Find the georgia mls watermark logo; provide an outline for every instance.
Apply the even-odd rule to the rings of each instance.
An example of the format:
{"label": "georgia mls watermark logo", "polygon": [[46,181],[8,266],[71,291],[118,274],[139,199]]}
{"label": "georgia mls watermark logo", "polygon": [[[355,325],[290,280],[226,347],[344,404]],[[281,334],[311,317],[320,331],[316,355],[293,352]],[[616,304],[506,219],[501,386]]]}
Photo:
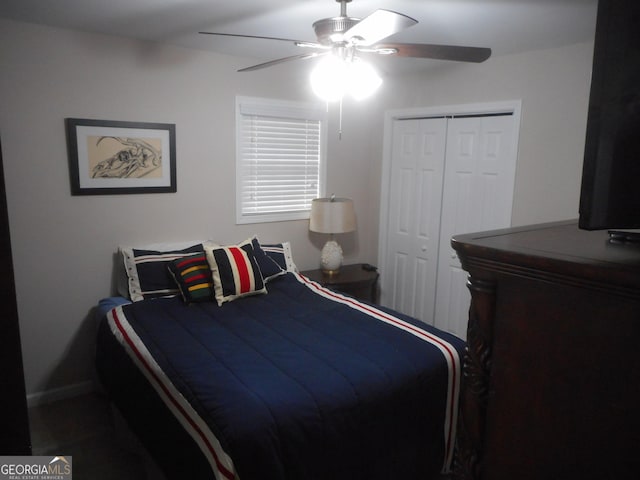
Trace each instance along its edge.
{"label": "georgia mls watermark logo", "polygon": [[72,480],[72,456],[0,456],[0,480]]}

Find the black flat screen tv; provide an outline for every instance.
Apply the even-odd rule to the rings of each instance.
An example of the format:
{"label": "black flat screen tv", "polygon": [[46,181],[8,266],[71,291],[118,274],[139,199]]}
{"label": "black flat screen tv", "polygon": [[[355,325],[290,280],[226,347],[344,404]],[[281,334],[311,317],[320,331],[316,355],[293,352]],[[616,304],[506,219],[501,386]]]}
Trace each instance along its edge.
{"label": "black flat screen tv", "polygon": [[640,0],[599,0],[592,75],[579,213],[579,227],[586,230],[611,229],[640,229]]}

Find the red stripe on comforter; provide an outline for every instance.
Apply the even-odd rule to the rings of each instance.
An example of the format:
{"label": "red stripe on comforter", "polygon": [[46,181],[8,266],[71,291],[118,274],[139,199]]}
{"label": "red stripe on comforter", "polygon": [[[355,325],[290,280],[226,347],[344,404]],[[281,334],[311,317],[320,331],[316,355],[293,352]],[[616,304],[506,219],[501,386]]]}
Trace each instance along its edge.
{"label": "red stripe on comforter", "polygon": [[173,387],[170,382],[162,372],[133,330],[129,326],[122,311],[121,306],[112,310],[109,314],[109,321],[112,331],[127,349],[150,382],[176,416],[191,435],[198,443],[212,465],[217,477],[231,480],[235,478],[233,467],[229,468],[222,461],[221,457],[228,457],[219,446],[214,448],[214,443],[220,444],[196,413],[187,411],[184,405],[186,401]]}
{"label": "red stripe on comforter", "polygon": [[457,423],[458,402],[459,396],[461,373],[461,362],[457,350],[450,344],[439,337],[421,329],[416,326],[369,305],[360,302],[351,297],[345,296],[323,287],[319,284],[310,280],[302,275],[296,274],[296,278],[317,292],[328,298],[350,306],[384,322],[402,329],[436,346],[444,354],[449,370],[449,377],[447,397],[447,410],[445,415],[444,436],[445,453],[442,471],[449,472],[453,458],[455,430]]}

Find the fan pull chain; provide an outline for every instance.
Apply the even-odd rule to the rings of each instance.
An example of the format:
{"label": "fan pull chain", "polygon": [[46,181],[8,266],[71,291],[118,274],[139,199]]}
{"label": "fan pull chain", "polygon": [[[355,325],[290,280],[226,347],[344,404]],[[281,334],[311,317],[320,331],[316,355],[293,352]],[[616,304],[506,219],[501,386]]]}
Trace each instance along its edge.
{"label": "fan pull chain", "polygon": [[342,130],[343,110],[343,98],[341,97],[339,101],[339,124],[338,139],[341,140],[342,138]]}
{"label": "fan pull chain", "polygon": [[[338,103],[339,107],[339,116],[338,135],[338,139],[342,141],[342,134],[343,112],[343,99],[341,96]],[[327,101],[325,104],[326,105],[326,109],[327,115],[330,111],[330,102]]]}

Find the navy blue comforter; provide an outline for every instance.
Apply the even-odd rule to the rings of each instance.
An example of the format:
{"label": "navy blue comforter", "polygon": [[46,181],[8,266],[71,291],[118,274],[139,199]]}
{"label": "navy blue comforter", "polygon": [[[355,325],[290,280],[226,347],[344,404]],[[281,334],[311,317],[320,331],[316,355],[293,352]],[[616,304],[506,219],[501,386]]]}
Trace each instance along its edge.
{"label": "navy blue comforter", "polygon": [[242,298],[219,307],[214,302],[185,305],[180,298],[145,300],[113,309],[108,315],[110,329],[205,454],[217,478],[266,479],[426,479],[441,470],[450,461],[460,375],[460,361],[464,345],[460,339],[402,315],[375,307],[330,292],[291,272],[268,283],[268,294]]}

